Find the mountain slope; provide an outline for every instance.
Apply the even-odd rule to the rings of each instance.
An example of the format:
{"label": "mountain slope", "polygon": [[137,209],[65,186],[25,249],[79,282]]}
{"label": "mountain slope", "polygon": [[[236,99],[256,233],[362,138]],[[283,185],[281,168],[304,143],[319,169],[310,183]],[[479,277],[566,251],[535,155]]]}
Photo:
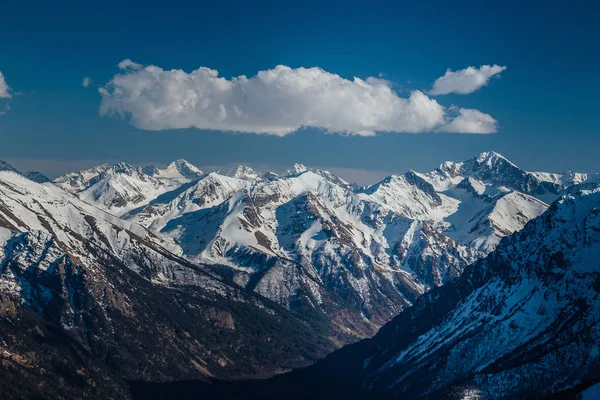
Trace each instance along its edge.
{"label": "mountain slope", "polygon": [[107,163],[84,170],[81,170],[77,172],[70,173],[60,176],[53,180],[53,182],[68,192],[74,193],[82,190],[90,186],[97,180],[99,175],[111,168]]}
{"label": "mountain slope", "polygon": [[215,381],[210,384],[188,383],[133,385],[134,397],[141,398],[149,393],[155,398],[164,398],[166,393],[182,398],[190,398],[201,390],[207,398],[356,398],[451,399],[480,398],[485,399],[562,397],[569,395],[592,395],[600,378],[600,191],[599,187],[560,198],[540,217],[528,223],[523,230],[503,240],[494,252],[466,269],[461,277],[420,297],[414,304],[387,324],[373,337],[337,351],[313,366],[267,380],[235,383]]}
{"label": "mountain slope", "polygon": [[141,205],[146,204],[153,199],[162,194],[171,190],[175,189],[181,185],[179,179],[159,179],[145,174],[142,170],[123,163],[120,163],[99,174],[92,185],[78,192],[77,196],[88,203],[98,205],[103,209],[117,215],[122,214]]}
{"label": "mountain slope", "polygon": [[[211,376],[234,377],[265,376],[311,362],[334,348],[327,336],[326,322],[317,318],[305,321],[263,297],[240,288],[201,265],[184,260],[168,250],[168,244],[139,225],[125,221],[84,202],[54,185],[35,183],[16,173],[2,171],[0,175],[0,290],[5,311],[25,306],[22,312],[12,312],[8,317],[14,326],[15,338],[12,345],[7,341],[5,351],[20,354],[19,334],[27,336],[27,316],[33,311],[38,317],[34,325],[50,326],[62,335],[68,333],[73,343],[85,350],[81,357],[90,357],[87,362],[115,370],[127,379],[170,380],[183,377],[201,379]],[[30,357],[45,361],[47,346],[29,346]],[[112,388],[118,391],[119,382]],[[60,369],[51,371],[60,375]]]}
{"label": "mountain slope", "polygon": [[285,393],[294,398],[327,398],[332,395],[365,398],[486,398],[537,398],[563,392],[600,379],[600,263],[600,187],[558,199],[543,216],[531,222],[521,231],[502,241],[496,250],[486,258],[468,267],[460,278],[422,296],[413,306],[385,325],[375,337],[344,348],[309,368],[263,382],[250,382],[242,384],[230,392],[233,398],[244,392],[244,398],[275,397]]}
{"label": "mountain slope", "polygon": [[[596,379],[600,358],[593,344],[600,341],[599,283],[600,279],[600,189],[557,200],[548,212],[502,243],[492,255],[465,272],[459,283],[425,298],[412,312],[386,327],[376,341],[380,349],[366,364],[365,373],[369,375],[362,385],[370,390],[436,396],[458,386],[465,390],[469,389],[485,398],[528,397],[534,394],[552,394],[588,379]],[[417,336],[403,334],[399,329],[410,317],[418,327],[425,313],[431,317],[431,310],[436,317],[429,323],[431,328]],[[441,314],[438,303],[452,301],[448,291],[464,291],[451,311]]]}

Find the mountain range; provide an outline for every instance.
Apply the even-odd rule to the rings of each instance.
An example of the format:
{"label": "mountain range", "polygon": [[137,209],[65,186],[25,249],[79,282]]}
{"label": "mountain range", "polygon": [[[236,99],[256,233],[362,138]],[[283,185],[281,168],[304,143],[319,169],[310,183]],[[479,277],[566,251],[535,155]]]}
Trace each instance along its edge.
{"label": "mountain range", "polygon": [[600,390],[600,184],[593,189],[567,195],[555,201],[543,215],[527,224],[522,230],[502,240],[493,253],[464,269],[462,276],[421,296],[414,304],[387,324],[372,338],[344,347],[312,366],[267,380],[240,382],[214,382],[210,385],[193,383],[134,385],[135,396],[140,398],[151,390],[156,398],[162,398],[166,391],[179,398],[189,398],[202,391],[204,398],[248,398],[456,399],[557,398],[596,399]]}
{"label": "mountain range", "polygon": [[[554,184],[545,185],[528,173],[516,174],[514,165],[496,153],[484,153],[476,159],[463,163],[446,163],[430,174],[407,173],[388,177],[374,186],[356,187],[326,171],[295,165],[283,175],[261,174],[243,166],[220,172],[203,173],[183,160],[176,161],[163,170],[155,168],[137,168],[123,164],[99,167],[57,178],[54,183],[74,193],[79,198],[126,221],[140,225],[162,239],[169,250],[191,262],[210,265],[227,275],[234,283],[259,294],[295,312],[309,308],[327,316],[334,324],[331,335],[370,336],[383,324],[431,287],[441,285],[447,278],[457,276],[465,266],[492,250],[501,238],[517,230],[545,210],[546,204],[532,195],[555,196],[564,188]],[[540,183],[529,190],[532,180]],[[541,185],[548,190],[540,192]]]}
{"label": "mountain range", "polygon": [[[486,394],[499,378],[505,386],[507,360],[531,355],[568,337],[562,330],[547,331],[558,316],[535,308],[541,322],[527,331],[521,320],[508,322],[509,328],[524,333],[496,354],[478,358],[469,354],[470,365],[463,365],[455,346],[477,352],[482,343],[498,333],[509,337],[503,325],[490,324],[490,316],[520,302],[534,279],[545,283],[545,301],[553,292],[588,284],[578,271],[585,261],[589,277],[599,273],[591,258],[581,261],[576,256],[595,249],[595,223],[582,221],[594,212],[598,174],[526,172],[499,154],[489,151],[464,162],[447,162],[428,174],[410,171],[364,187],[351,184],[329,172],[296,164],[284,174],[259,173],[246,166],[206,173],[184,160],[175,161],[164,168],[106,164],[61,176],[52,181],[37,173],[21,174],[6,163],[0,164],[0,323],[8,333],[2,343],[4,392],[18,398],[33,390],[57,398],[70,398],[84,391],[88,397],[126,397],[128,381],[160,381],[262,378],[311,364],[337,348],[377,334],[374,338],[345,347],[306,372],[331,368],[332,387],[348,379],[335,375],[346,362],[357,392],[419,396],[457,390],[455,383],[462,380]],[[592,242],[588,247],[555,256],[552,249],[578,245],[575,239],[565,245],[569,231],[582,224]],[[544,265],[551,259],[564,271],[561,279],[548,279],[540,261],[527,261],[537,250]],[[580,212],[557,229],[573,204],[581,204]],[[585,324],[580,314],[567,307],[564,315]],[[553,386],[552,394],[580,382],[569,378],[568,384]],[[440,367],[454,361],[451,375],[442,375]],[[492,367],[489,380],[472,374]],[[576,275],[559,289],[558,282],[568,274]],[[497,392],[508,394],[531,393],[532,387],[520,387],[521,392]],[[534,346],[531,338],[547,335],[547,339]],[[391,364],[389,354],[407,354]],[[34,377],[42,367],[47,373],[43,380]],[[515,279],[514,268],[529,272]],[[439,376],[437,385],[422,380]],[[374,360],[365,365],[365,353]],[[591,291],[586,302],[595,300]],[[587,312],[598,317],[598,309]]]}

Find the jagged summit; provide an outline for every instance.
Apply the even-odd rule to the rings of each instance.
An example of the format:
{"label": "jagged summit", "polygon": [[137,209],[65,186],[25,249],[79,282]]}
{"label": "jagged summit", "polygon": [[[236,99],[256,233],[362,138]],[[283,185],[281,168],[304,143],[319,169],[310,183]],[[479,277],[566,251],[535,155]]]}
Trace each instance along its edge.
{"label": "jagged summit", "polygon": [[137,172],[141,172],[141,168],[137,167],[135,167],[127,163],[123,162],[120,162],[110,167],[105,171],[100,174],[124,174],[131,175]]}
{"label": "jagged summit", "polygon": [[91,168],[70,173],[60,176],[53,180],[54,183],[66,190],[72,193],[80,191],[88,187],[91,181],[95,180],[102,173],[111,168],[111,166],[107,163],[105,163]]}
{"label": "jagged summit", "polygon": [[[489,166],[493,165],[499,161],[500,160],[510,162],[508,159],[501,154],[494,151],[488,151],[480,153],[476,158],[475,158],[478,164],[485,164]],[[512,162],[510,163],[514,165]]]}
{"label": "jagged summit", "polygon": [[202,175],[202,171],[194,165],[183,159],[179,159],[170,163],[166,168],[167,171],[178,171],[186,176],[190,175],[196,177]]}
{"label": "jagged summit", "polygon": [[250,167],[242,165],[234,167],[224,170],[219,171],[220,174],[231,177],[239,179],[250,180],[261,180],[263,179],[261,175]]}
{"label": "jagged summit", "polygon": [[536,197],[544,202],[549,203],[556,199],[568,186],[585,181],[589,178],[580,174],[552,174],[526,171],[515,164],[499,153],[492,151],[486,151],[471,159],[461,162],[448,161],[443,163],[433,172],[418,174],[429,182],[439,191],[447,191],[459,184],[465,178],[473,178],[487,185],[492,185],[518,191]]}
{"label": "jagged summit", "polygon": [[168,164],[164,169],[160,169],[154,166],[148,166],[141,170],[149,176],[161,179],[169,179],[178,181],[183,183],[200,178],[204,173],[196,166],[183,159],[178,159]]}
{"label": "jagged summit", "polygon": [[470,160],[463,162],[463,167],[475,171],[493,171],[497,173],[504,173],[508,170],[516,169],[520,170],[520,168],[502,155],[493,151],[487,151]]}
{"label": "jagged summit", "polygon": [[308,171],[308,169],[304,164],[296,163],[289,169],[287,170],[286,171],[284,175],[287,176],[292,176],[301,174],[307,171]]}
{"label": "jagged summit", "polygon": [[327,170],[316,168],[307,167],[305,164],[296,163],[281,176],[286,177],[292,177],[300,175],[307,172],[310,172],[320,176],[328,181],[346,189],[354,190],[357,186],[351,184],[346,181],[338,176]]}

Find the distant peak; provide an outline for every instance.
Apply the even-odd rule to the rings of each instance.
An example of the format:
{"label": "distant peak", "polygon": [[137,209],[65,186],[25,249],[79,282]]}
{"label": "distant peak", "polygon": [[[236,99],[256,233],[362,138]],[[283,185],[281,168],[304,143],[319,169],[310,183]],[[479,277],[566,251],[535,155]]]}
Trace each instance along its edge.
{"label": "distant peak", "polygon": [[0,160],[0,171],[6,171],[17,172],[18,174],[18,171],[8,163],[2,160]]}
{"label": "distant peak", "polygon": [[99,165],[98,165],[94,167],[89,168],[88,170],[105,170],[110,168],[110,164],[106,163],[104,163]]}
{"label": "distant peak", "polygon": [[507,167],[518,168],[517,166],[505,157],[498,153],[493,151],[486,151],[488,152],[483,152],[476,157],[472,159],[465,162],[464,164],[469,165],[479,170],[483,169],[487,170]]}
{"label": "distant peak", "polygon": [[168,163],[167,169],[175,169],[180,170],[183,168],[187,169],[191,171],[201,171],[197,167],[186,160],[184,159],[178,159],[174,161],[172,161],[169,165]]}
{"label": "distant peak", "polygon": [[226,176],[235,178],[239,179],[252,180],[261,180],[260,175],[256,171],[251,168],[247,166],[242,165],[238,165],[227,170],[219,171],[219,173]]}
{"label": "distant peak", "polygon": [[165,170],[168,173],[178,173],[185,177],[189,179],[194,179],[202,175],[202,171],[197,167],[184,159],[178,159],[168,164]]}
{"label": "distant peak", "polygon": [[296,163],[292,166],[293,167],[286,171],[286,175],[290,176],[295,175],[297,175],[305,172],[309,170],[308,169],[304,164]]}
{"label": "distant peak", "polygon": [[185,165],[193,165],[184,159],[177,159],[168,164],[168,167],[177,167]]}
{"label": "distant peak", "polygon": [[254,173],[255,171],[251,168],[246,166],[240,165],[236,167],[234,171],[236,173]]}
{"label": "distant peak", "polygon": [[498,161],[499,160],[510,161],[502,155],[496,152],[492,151],[488,151],[486,152],[482,152],[476,159],[477,162],[481,164],[482,163],[493,163]]}
{"label": "distant peak", "polygon": [[124,162],[119,162],[112,167],[115,169],[127,169],[134,168],[131,165]]}
{"label": "distant peak", "polygon": [[135,168],[131,165],[124,162],[120,162],[116,164],[110,169],[115,173],[123,173],[130,174]]}

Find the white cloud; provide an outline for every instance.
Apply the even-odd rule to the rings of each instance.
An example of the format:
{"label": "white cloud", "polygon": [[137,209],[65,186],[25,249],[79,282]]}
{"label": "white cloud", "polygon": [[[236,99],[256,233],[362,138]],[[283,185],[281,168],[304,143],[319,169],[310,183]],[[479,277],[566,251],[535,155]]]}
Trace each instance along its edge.
{"label": "white cloud", "polygon": [[458,109],[457,111],[458,115],[453,118],[446,124],[438,128],[439,131],[444,132],[467,133],[473,134],[477,133],[484,134],[495,133],[497,130],[497,121],[489,115],[474,109]]}
{"label": "white cloud", "polygon": [[[463,129],[464,122],[453,125],[446,108],[420,91],[413,91],[408,98],[399,97],[386,79],[373,78],[348,80],[318,68],[292,68],[280,65],[270,70],[260,71],[253,77],[240,76],[230,79],[220,78],[217,71],[203,67],[189,73],[179,70],[164,70],[156,66],[130,67],[138,64],[126,59],[121,63],[126,70],[114,76],[105,87],[99,89],[102,96],[101,115],[118,115],[128,118],[133,125],[141,129],[158,130],[195,127],[199,129],[273,134],[283,136],[303,127],[317,127],[333,132],[373,135],[376,131],[389,132],[410,132],[449,131],[452,126]],[[469,129],[467,133],[476,133]]]}
{"label": "white cloud", "polygon": [[89,77],[84,77],[82,81],[82,86],[86,88],[89,86],[92,81],[93,80]]}
{"label": "white cloud", "polygon": [[0,98],[11,98],[10,88],[6,82],[3,74],[0,71]]}
{"label": "white cloud", "polygon": [[142,65],[134,62],[133,61],[129,59],[125,59],[118,64],[118,68],[122,70],[132,69],[136,70],[142,68]]}
{"label": "white cloud", "polygon": [[446,72],[445,75],[437,79],[434,83],[432,88],[428,93],[431,95],[440,95],[452,93],[465,94],[471,93],[486,85],[491,78],[505,70],[505,66],[491,65],[483,65],[478,69],[473,67],[469,67],[465,69],[453,72],[449,68]]}

